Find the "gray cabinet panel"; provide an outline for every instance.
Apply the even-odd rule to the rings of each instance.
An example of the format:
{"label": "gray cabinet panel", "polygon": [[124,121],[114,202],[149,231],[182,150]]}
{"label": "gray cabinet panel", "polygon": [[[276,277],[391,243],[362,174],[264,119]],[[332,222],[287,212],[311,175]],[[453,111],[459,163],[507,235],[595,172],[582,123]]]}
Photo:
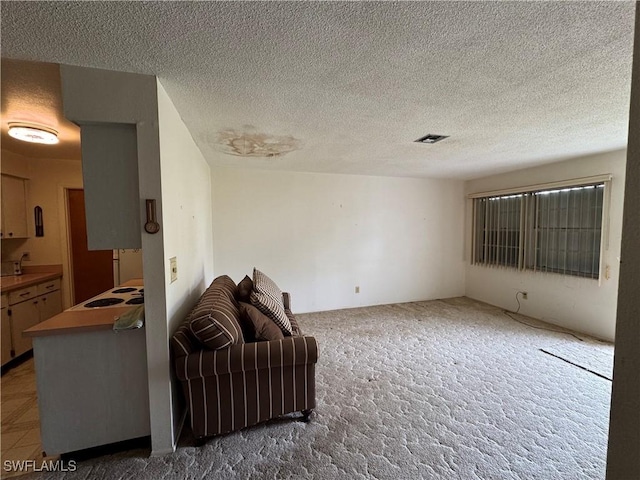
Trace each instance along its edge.
{"label": "gray cabinet panel", "polygon": [[141,204],[139,194],[136,125],[124,124],[81,125],[83,175],[88,242],[89,249],[94,250],[129,248],[141,248],[140,208]]}

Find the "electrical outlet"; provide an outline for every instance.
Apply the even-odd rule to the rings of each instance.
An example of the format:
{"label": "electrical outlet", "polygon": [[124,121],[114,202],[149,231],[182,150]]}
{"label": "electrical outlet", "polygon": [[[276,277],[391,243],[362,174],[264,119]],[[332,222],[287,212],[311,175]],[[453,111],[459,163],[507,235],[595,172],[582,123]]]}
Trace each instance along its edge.
{"label": "electrical outlet", "polygon": [[355,286],[355,293],[358,294],[360,293],[360,288],[359,286]]}
{"label": "electrical outlet", "polygon": [[528,299],[528,292],[521,292],[522,296],[523,301]]}
{"label": "electrical outlet", "polygon": [[178,277],[177,262],[177,257],[171,257],[170,260],[171,281],[171,283],[175,282],[176,281]]}
{"label": "electrical outlet", "polygon": [[23,252],[22,255],[24,261],[29,261],[31,260],[30,256],[30,252]]}

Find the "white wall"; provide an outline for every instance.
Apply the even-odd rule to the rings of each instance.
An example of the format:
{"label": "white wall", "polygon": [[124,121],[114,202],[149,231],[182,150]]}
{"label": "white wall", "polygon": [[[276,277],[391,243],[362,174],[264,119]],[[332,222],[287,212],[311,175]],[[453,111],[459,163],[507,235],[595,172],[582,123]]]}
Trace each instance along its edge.
{"label": "white wall", "polygon": [[[157,203],[157,217],[162,224],[163,214],[158,123],[158,100],[155,76],[119,72],[65,65],[61,65],[62,88],[65,117],[80,124],[87,123],[120,123],[136,125],[139,184],[139,206],[141,218],[145,218],[145,199],[155,199]],[[168,265],[164,262],[164,227],[156,234],[142,233],[143,265],[145,289],[145,331],[146,341],[152,454],[170,453],[174,450],[170,373],[168,347],[168,320],[165,285]]]}
{"label": "white wall", "polygon": [[[293,311],[302,312],[450,297],[464,294],[463,232],[464,203],[462,182],[345,175],[319,174],[213,168],[214,242],[215,275],[229,274],[237,283],[255,267],[265,272],[284,290],[292,293]],[[355,286],[360,286],[360,293],[355,295]]]}
{"label": "white wall", "polygon": [[471,248],[471,200],[467,201],[466,255],[467,259],[466,280],[466,296],[511,310],[518,308],[515,296],[519,290],[528,292],[528,300],[521,300],[521,313],[555,324],[611,341],[614,337],[617,299],[625,174],[626,151],[621,150],[602,154],[582,157],[552,164],[469,181],[465,183],[465,193],[481,192],[608,173],[612,173],[609,236],[609,247],[604,253],[604,263],[609,266],[610,277],[602,280],[600,285],[594,280],[549,273],[526,272],[503,268],[472,265],[468,264]]}
{"label": "white wall", "polygon": [[640,225],[638,213],[640,209],[640,138],[637,133],[640,128],[640,4],[636,2],[636,13],[633,70],[632,77],[628,153],[626,169],[626,182],[622,239],[622,259],[618,305],[615,354],[606,478],[610,480],[640,478],[640,410],[639,406],[640,392],[640,350],[637,343],[640,338],[640,305],[638,298],[640,278]]}
{"label": "white wall", "polygon": [[[160,230],[157,234],[141,233],[142,241],[145,293],[146,340],[152,450],[153,455],[171,453],[175,449],[181,412],[177,406],[175,382],[170,381],[172,369],[169,352],[169,337],[213,278],[213,260],[210,175],[209,168],[161,84],[152,76],[68,66],[61,66],[65,115],[78,123],[119,123],[136,124],[140,211],[143,225],[145,220],[145,199],[155,199]],[[178,258],[178,281],[170,283],[169,258],[174,256]]]}
{"label": "white wall", "polygon": [[[68,262],[66,220],[66,206],[64,196],[64,188],[82,188],[82,167],[80,159],[65,160],[25,157],[3,149],[2,154],[2,172],[28,178],[27,187],[27,219],[29,239],[5,239],[2,243],[2,258],[19,258],[22,252],[30,252],[30,261],[24,261],[23,265],[63,265],[62,289],[63,297],[63,308],[71,307],[70,274],[68,270]],[[42,206],[44,222],[44,237],[36,237],[33,213],[34,206]]]}
{"label": "white wall", "polygon": [[[157,87],[163,212],[162,221],[164,232],[164,253],[167,266],[171,257],[177,257],[178,279],[171,284],[170,271],[166,270],[165,281],[168,328],[168,337],[172,335],[196,303],[200,296],[213,279],[213,261],[211,187],[209,167],[162,85],[158,82]],[[180,420],[185,408],[180,408],[177,393],[178,382],[174,380],[171,400],[174,423],[173,436],[177,436]],[[167,368],[173,367],[167,363]]]}

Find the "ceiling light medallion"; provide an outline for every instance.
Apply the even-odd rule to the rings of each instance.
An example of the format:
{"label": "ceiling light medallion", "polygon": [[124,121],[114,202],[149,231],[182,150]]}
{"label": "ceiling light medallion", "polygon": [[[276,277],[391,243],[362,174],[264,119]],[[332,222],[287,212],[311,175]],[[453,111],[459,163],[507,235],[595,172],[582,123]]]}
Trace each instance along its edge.
{"label": "ceiling light medallion", "polygon": [[57,136],[58,132],[51,128],[39,125],[23,123],[9,123],[9,135],[14,138],[27,142],[45,144],[57,144],[59,141]]}

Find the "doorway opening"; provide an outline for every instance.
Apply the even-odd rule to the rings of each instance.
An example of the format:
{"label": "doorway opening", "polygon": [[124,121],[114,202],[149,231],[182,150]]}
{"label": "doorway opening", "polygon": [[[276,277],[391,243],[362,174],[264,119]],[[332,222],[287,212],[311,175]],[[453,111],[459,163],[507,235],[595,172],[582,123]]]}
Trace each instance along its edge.
{"label": "doorway opening", "polygon": [[113,256],[113,250],[88,250],[84,194],[84,189],[67,189],[68,221],[70,252],[70,269],[72,293],[72,304],[76,304],[84,301],[114,287]]}

